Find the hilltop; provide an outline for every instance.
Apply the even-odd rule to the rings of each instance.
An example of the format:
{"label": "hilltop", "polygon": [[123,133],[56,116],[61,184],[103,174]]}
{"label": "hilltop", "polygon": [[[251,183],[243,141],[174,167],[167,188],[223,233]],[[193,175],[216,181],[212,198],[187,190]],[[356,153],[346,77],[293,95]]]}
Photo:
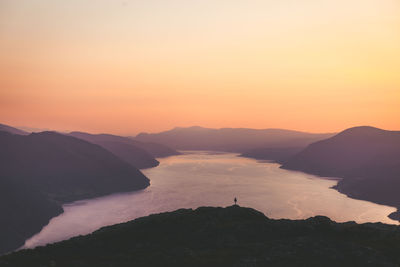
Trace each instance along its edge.
{"label": "hilltop", "polygon": [[89,235],[76,237],[69,240],[29,250],[18,251],[0,258],[0,266],[62,266],[112,266],[116,267],[129,266],[398,266],[400,262],[400,227],[378,223],[358,224],[353,222],[335,223],[326,217],[318,216],[304,220],[272,220],[256,210],[234,206],[224,208],[202,207],[195,210],[189,209],[182,209],[171,212],[152,215],[124,223],[102,228]]}

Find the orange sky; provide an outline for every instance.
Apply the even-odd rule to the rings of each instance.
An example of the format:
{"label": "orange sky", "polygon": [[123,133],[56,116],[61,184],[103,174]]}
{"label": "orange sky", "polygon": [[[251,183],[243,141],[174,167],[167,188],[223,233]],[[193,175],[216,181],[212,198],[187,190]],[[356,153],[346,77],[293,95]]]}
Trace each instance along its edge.
{"label": "orange sky", "polygon": [[1,0],[0,5],[0,123],[17,126],[125,134],[160,131],[177,126],[276,128],[283,128],[317,132],[339,131],[355,125],[371,125],[387,129],[400,130],[400,2],[396,0],[283,0],[279,1],[257,0],[205,0],[201,1],[177,0],[116,1],[112,0]]}

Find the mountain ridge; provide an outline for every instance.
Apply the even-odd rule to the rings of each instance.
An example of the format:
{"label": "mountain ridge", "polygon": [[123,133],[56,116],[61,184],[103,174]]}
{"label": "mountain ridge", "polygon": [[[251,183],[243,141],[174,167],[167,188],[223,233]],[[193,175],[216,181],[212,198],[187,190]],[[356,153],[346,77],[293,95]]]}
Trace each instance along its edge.
{"label": "mountain ridge", "polygon": [[94,135],[82,132],[72,132],[67,135],[72,136],[89,142],[95,144],[99,145],[117,156],[132,165],[140,169],[150,168],[158,165],[159,163],[156,159],[145,150],[141,148],[129,143],[123,137],[105,134]]}
{"label": "mountain ridge", "polygon": [[334,135],[330,133],[324,134],[314,134],[297,131],[280,129],[261,129],[239,128],[225,128],[215,129],[196,126],[186,128],[177,127],[167,131],[156,133],[141,133],[136,136],[134,140],[143,141],[150,141],[164,144],[179,150],[210,150],[232,152],[238,152],[242,153],[252,149],[263,147],[303,147],[315,141]]}
{"label": "mountain ridge", "polygon": [[148,142],[143,142],[137,141],[129,137],[125,137],[116,135],[108,134],[92,134],[78,131],[74,131],[69,133],[69,135],[83,139],[87,141],[95,143],[108,142],[117,142],[133,146],[139,149],[143,150],[150,155],[155,158],[160,157],[167,157],[173,155],[177,155],[181,154],[178,151],[174,150],[167,146],[161,144]]}
{"label": "mountain ridge", "polygon": [[0,131],[2,131],[14,134],[23,135],[27,135],[31,133],[22,130],[15,127],[9,126],[10,125],[1,124],[0,122]]}

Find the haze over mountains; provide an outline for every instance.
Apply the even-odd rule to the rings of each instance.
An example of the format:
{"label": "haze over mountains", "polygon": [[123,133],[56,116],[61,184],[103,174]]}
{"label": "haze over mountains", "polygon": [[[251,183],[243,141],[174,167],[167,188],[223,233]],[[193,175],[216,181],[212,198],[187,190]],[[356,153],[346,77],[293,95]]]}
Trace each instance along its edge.
{"label": "haze over mountains", "polygon": [[[26,239],[36,233],[53,217],[63,212],[62,203],[114,193],[142,189],[149,185],[149,180],[136,168],[147,168],[156,166],[159,162],[154,158],[180,154],[174,149],[191,150],[206,150],[240,152],[244,156],[262,159],[269,159],[282,163],[282,168],[301,171],[322,176],[342,177],[335,188],[351,197],[393,206],[400,208],[400,132],[383,130],[371,127],[354,127],[337,134],[316,134],[277,129],[256,130],[252,129],[211,129],[199,127],[175,128],[169,131],[153,134],[140,134],[133,138],[104,134],[91,134],[80,132],[65,134],[53,132],[30,133],[5,125],[0,125],[0,210],[9,215],[0,221],[0,240],[4,240],[0,245],[0,254],[20,247]],[[391,217],[398,219],[397,213]]]}
{"label": "haze over mountains", "polygon": [[249,150],[261,148],[304,147],[313,142],[331,137],[333,133],[315,134],[289,130],[277,129],[258,129],[236,128],[228,128],[214,129],[195,126],[194,127],[182,128],[178,127],[168,131],[157,133],[141,133],[136,136],[135,140],[146,142],[154,142],[166,145],[179,150],[208,150],[234,152],[245,152]]}
{"label": "haze over mountains", "polygon": [[154,157],[163,157],[180,154],[180,153],[164,145],[153,143],[146,143],[133,140],[127,137],[125,137],[107,134],[92,134],[81,132],[72,132],[68,135],[76,137],[101,146],[127,162],[140,169],[154,167],[160,163]]}
{"label": "haze over mountains", "polygon": [[132,145],[145,150],[148,153],[154,157],[165,157],[173,155],[179,155],[180,153],[173,149],[167,146],[163,145],[159,143],[149,142],[142,142],[136,141],[131,138],[108,134],[92,134],[81,132],[71,132],[70,135],[95,143],[98,142],[117,142]]}
{"label": "haze over mountains", "polygon": [[0,124],[0,131],[8,132],[13,134],[26,135],[30,134],[30,133],[19,129],[14,127],[9,126],[4,124]]}
{"label": "haze over mountains", "polygon": [[[143,142],[136,141],[131,138],[108,134],[93,134],[75,131],[68,134],[62,133],[71,136],[76,137],[101,146],[114,154],[137,168],[142,169],[158,166],[159,162],[154,158],[159,157],[165,157],[173,155],[179,155],[179,152],[164,145],[155,143]],[[0,124],[0,131],[3,131],[15,134],[23,135],[27,135],[31,133],[6,125]]]}

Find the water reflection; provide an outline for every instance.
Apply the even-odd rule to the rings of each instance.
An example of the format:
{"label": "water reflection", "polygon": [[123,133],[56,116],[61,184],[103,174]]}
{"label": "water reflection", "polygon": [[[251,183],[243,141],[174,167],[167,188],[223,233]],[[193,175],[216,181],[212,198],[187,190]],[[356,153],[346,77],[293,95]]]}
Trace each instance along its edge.
{"label": "water reflection", "polygon": [[75,236],[89,233],[103,226],[124,222],[149,214],[175,210],[179,208],[195,208],[201,206],[223,206],[232,205],[234,197],[238,198],[239,205],[255,208],[265,213],[269,218],[281,218],[300,219],[318,215],[325,215],[336,221],[379,222],[398,224],[386,216],[397,209],[395,208],[349,198],[330,188],[337,183],[331,179],[324,179],[308,174],[280,169],[278,164],[263,162],[239,157],[235,154],[207,152],[187,152],[183,155],[161,159],[158,167],[142,171],[151,179],[151,186],[144,190],[132,193],[118,194],[100,198],[75,202],[64,206],[65,212],[52,220],[43,230],[25,243],[25,247],[33,247],[66,239]]}

